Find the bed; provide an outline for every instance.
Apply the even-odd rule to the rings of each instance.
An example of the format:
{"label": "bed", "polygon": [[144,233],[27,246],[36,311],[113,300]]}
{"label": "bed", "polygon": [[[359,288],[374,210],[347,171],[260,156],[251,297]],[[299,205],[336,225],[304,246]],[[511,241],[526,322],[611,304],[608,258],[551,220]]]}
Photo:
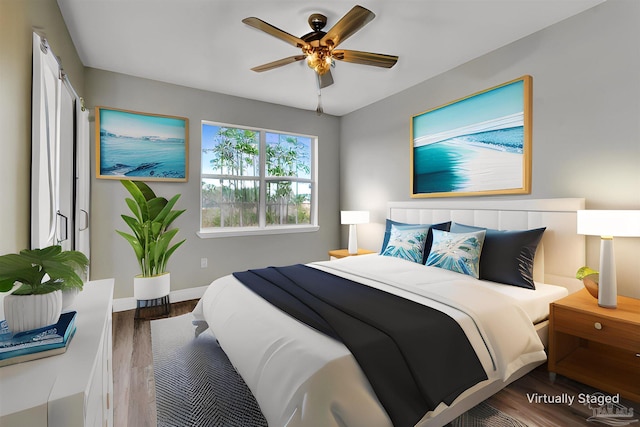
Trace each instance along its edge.
{"label": "bed", "polygon": [[[576,270],[584,264],[585,250],[584,236],[576,235],[576,211],[584,208],[584,199],[545,199],[540,200],[488,201],[429,201],[389,202],[387,219],[404,224],[436,224],[450,222],[468,227],[480,227],[490,230],[528,230],[547,228],[536,248],[533,275],[535,290],[475,278],[468,275],[395,257],[375,254],[311,263],[308,267],[366,285],[446,313],[462,327],[487,377],[461,392],[450,404],[440,403],[417,418],[415,426],[442,426],[546,361],[546,328],[549,303],[580,288],[581,284],[574,278]],[[300,427],[317,426],[327,427],[392,426],[391,418],[354,356],[342,342],[321,333],[278,309],[240,283],[232,274],[213,281],[194,311],[195,318],[204,319],[222,347],[255,396],[270,426]]]}

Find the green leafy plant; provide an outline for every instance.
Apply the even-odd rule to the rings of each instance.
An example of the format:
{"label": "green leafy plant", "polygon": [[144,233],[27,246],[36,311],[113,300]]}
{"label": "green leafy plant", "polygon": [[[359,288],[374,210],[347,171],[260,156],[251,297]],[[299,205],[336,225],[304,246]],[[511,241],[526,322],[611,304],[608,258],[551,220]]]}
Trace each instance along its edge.
{"label": "green leafy plant", "polygon": [[181,215],[186,210],[172,210],[181,194],[176,195],[169,200],[163,197],[158,197],[150,187],[144,183],[139,181],[122,180],[121,182],[133,198],[126,198],[126,203],[135,216],[120,215],[134,234],[130,234],[117,230],[115,231],[129,242],[133,249],[140,266],[142,277],[149,277],[165,273],[168,260],[178,247],[186,241],[184,239],[170,247],[171,241],[178,232],[177,228],[168,229],[175,219]]}
{"label": "green leafy plant", "polygon": [[76,251],[62,251],[62,247],[57,245],[39,249],[25,249],[16,254],[8,254],[0,256],[0,292],[9,292],[17,281],[22,285],[12,293],[16,295],[25,295],[44,294],[60,290],[72,288],[82,289],[83,281],[78,272],[86,271],[89,261],[83,253]]}

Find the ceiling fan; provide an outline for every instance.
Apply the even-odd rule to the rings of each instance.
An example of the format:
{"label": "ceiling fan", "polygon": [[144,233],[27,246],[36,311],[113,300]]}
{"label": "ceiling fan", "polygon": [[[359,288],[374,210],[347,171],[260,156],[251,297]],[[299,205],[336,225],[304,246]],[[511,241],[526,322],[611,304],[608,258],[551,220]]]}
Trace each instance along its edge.
{"label": "ceiling fan", "polygon": [[342,49],[336,49],[338,45],[363,27],[375,17],[374,13],[364,7],[356,5],[333,26],[328,32],[322,31],[327,22],[326,16],[316,13],[310,15],[308,22],[313,31],[300,37],[294,36],[256,17],[245,18],[242,22],[301,49],[301,54],[292,56],[251,68],[252,71],[261,72],[276,68],[299,61],[306,60],[308,66],[315,71],[318,85],[318,104],[317,113],[322,113],[320,98],[320,90],[334,83],[330,68],[335,65],[335,60],[365,65],[389,68],[393,67],[398,60],[398,56]]}

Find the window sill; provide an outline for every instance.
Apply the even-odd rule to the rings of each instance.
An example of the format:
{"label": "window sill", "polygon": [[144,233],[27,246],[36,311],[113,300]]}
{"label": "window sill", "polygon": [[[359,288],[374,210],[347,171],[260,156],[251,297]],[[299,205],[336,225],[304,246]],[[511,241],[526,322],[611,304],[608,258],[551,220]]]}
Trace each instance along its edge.
{"label": "window sill", "polygon": [[318,231],[320,227],[316,225],[289,225],[287,226],[272,226],[264,228],[253,227],[216,229],[207,229],[196,232],[197,236],[203,239],[215,238],[232,237],[282,234],[301,233],[314,232]]}

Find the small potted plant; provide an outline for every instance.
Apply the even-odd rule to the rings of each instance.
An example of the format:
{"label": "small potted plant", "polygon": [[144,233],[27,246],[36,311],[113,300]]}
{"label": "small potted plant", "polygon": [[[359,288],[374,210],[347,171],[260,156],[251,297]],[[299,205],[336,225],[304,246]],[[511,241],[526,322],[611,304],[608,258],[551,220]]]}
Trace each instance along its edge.
{"label": "small potted plant", "polygon": [[88,266],[89,261],[83,253],[76,251],[63,251],[61,246],[55,245],[40,249],[25,249],[16,254],[8,254],[0,256],[0,292],[14,291],[4,297],[4,312],[8,327],[14,333],[35,329],[54,324],[58,321],[62,310],[62,291],[74,289],[81,290],[83,286],[83,281],[78,272],[84,272]]}
{"label": "small potted plant", "polygon": [[174,195],[169,201],[163,197],[158,197],[148,185],[140,181],[121,180],[121,182],[133,198],[126,198],[126,203],[134,216],[120,215],[134,234],[130,234],[117,230],[115,231],[129,242],[133,249],[142,273],[134,278],[134,297],[138,300],[154,300],[168,295],[170,291],[170,274],[166,269],[168,260],[178,247],[183,244],[185,239],[171,246],[171,241],[178,232],[177,228],[168,229],[174,220],[186,210],[174,210],[173,208],[181,194]]}

